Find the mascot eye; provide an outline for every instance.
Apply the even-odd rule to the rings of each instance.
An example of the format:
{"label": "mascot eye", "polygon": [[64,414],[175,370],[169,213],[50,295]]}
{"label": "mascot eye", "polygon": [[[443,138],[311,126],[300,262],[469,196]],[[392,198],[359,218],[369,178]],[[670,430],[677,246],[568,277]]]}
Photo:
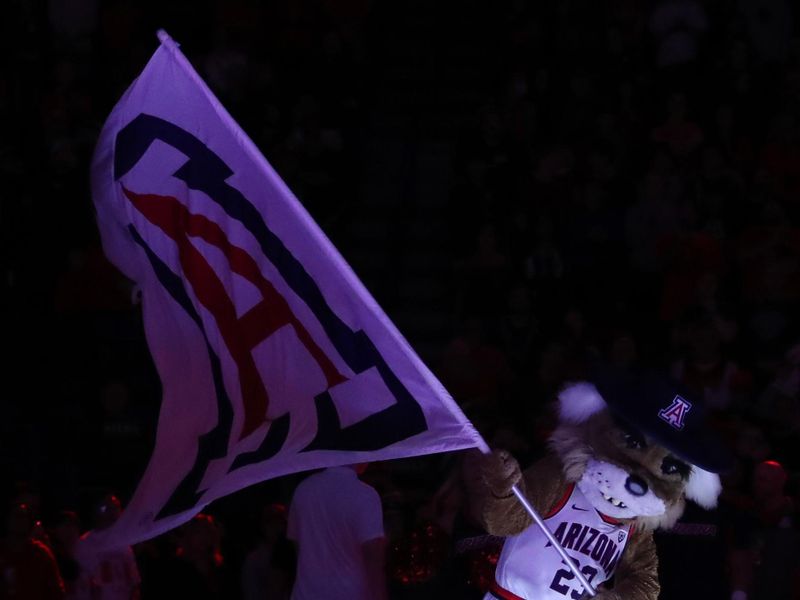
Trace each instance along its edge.
{"label": "mascot eye", "polygon": [[646,443],[643,437],[639,434],[635,432],[630,431],[626,431],[623,435],[625,443],[628,448],[635,449],[641,449],[645,447]]}
{"label": "mascot eye", "polygon": [[678,474],[685,478],[689,475],[690,469],[689,465],[672,456],[668,456],[663,459],[661,467],[662,472],[667,475]]}

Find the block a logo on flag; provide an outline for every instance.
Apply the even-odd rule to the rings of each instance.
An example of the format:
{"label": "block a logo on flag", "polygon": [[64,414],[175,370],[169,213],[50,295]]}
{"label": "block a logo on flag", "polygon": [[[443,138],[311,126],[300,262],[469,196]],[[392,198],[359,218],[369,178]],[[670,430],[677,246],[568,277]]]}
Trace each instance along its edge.
{"label": "block a logo on flag", "polygon": [[482,440],[438,381],[422,363],[280,178],[224,109],[165,32],[158,33],[162,43],[145,68],[113,110],[100,135],[92,166],[92,192],[104,249],[110,260],[141,287],[145,333],[164,388],[155,447],[145,474],[121,519],[106,533],[95,535],[95,544],[129,544],[156,535],[188,520],[210,501],[262,480],[306,469],[402,457],[481,446]]}

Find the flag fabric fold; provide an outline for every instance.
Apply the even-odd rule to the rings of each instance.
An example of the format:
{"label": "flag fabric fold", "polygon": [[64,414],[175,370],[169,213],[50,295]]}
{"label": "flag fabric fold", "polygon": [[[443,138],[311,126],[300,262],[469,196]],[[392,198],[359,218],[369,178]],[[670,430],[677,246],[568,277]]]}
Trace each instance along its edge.
{"label": "flag fabric fold", "polygon": [[92,164],[92,193],[104,249],[110,260],[141,288],[145,334],[162,383],[163,395],[155,446],[145,474],[119,522],[95,542],[107,545],[129,544],[157,535],[191,518],[209,502],[260,481],[298,471],[335,465],[391,459],[483,445],[481,438],[439,382],[424,365],[271,166],[210,91],[168,35],[160,31],[161,45],[113,110],[101,132]]}

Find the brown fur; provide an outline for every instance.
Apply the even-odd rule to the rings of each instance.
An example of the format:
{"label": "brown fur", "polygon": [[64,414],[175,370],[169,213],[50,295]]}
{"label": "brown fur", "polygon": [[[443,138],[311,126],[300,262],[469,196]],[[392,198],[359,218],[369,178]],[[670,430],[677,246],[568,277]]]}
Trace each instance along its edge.
{"label": "brown fur", "polygon": [[666,475],[661,472],[661,461],[671,453],[649,439],[646,449],[630,449],[625,444],[622,430],[616,425],[608,411],[600,411],[581,424],[560,424],[550,437],[550,447],[564,465],[564,476],[568,482],[577,482],[582,477],[588,460],[595,458],[615,464],[632,474],[642,477],[667,506],[667,513],[654,517],[640,517],[636,518],[637,526],[651,529],[672,527],[684,510],[685,504],[683,495],[686,479],[678,474]]}
{"label": "brown fur", "polygon": [[658,596],[657,558],[651,532],[657,527],[671,527],[683,512],[686,477],[678,474],[665,475],[661,470],[662,461],[670,452],[651,441],[642,449],[628,448],[624,435],[607,410],[602,410],[581,423],[561,423],[550,437],[551,454],[522,472],[512,457],[498,458],[498,452],[484,457],[476,452],[468,456],[464,463],[466,479],[471,492],[472,512],[491,534],[505,536],[518,534],[532,524],[532,520],[514,496],[510,494],[510,487],[515,481],[539,514],[546,516],[561,497],[569,484],[580,480],[586,469],[587,462],[592,459],[608,462],[642,478],[668,508],[664,514],[653,517],[638,517],[634,518],[635,531],[618,565],[613,590],[602,590],[598,596],[606,600],[656,600]]}

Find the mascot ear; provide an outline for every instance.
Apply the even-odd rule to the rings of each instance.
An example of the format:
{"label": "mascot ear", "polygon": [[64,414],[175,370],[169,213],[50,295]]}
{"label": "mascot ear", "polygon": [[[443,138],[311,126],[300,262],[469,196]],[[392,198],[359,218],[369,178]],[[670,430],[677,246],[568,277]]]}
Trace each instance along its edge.
{"label": "mascot ear", "polygon": [[721,491],[721,483],[718,475],[704,470],[698,467],[693,465],[692,470],[685,488],[685,493],[686,497],[704,508],[709,509],[716,507],[718,497]]}
{"label": "mascot ear", "polygon": [[595,386],[587,382],[577,382],[566,385],[558,395],[560,421],[578,424],[584,422],[593,415],[607,408],[606,403],[599,393]]}

